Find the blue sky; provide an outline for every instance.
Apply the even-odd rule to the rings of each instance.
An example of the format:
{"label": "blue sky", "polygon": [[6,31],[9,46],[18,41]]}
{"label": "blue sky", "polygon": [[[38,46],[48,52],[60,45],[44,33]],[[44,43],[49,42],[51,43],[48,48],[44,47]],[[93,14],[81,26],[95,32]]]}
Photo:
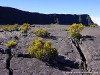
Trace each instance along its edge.
{"label": "blue sky", "polygon": [[100,18],[100,8],[98,7],[100,7],[99,3],[100,5],[100,0],[0,0],[0,6],[7,6],[17,8],[23,10],[34,12],[47,13],[58,13],[73,14],[88,14],[92,16],[99,16]]}
{"label": "blue sky", "polygon": [[51,13],[56,13],[63,14],[61,13],[68,14],[89,14],[90,16],[100,18],[100,7],[99,9],[100,5],[98,4],[100,4],[100,0],[0,0],[0,6],[5,6],[12,7],[27,11],[33,12],[48,13],[46,14]]}

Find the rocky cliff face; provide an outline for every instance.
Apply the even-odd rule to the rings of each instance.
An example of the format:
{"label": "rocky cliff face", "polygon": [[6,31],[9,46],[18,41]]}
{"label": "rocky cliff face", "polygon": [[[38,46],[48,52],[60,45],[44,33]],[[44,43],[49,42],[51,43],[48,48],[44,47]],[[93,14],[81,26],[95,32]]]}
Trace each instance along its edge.
{"label": "rocky cliff face", "polygon": [[26,23],[35,24],[52,24],[50,23],[56,24],[54,23],[63,24],[70,25],[74,23],[81,23],[87,26],[88,25],[92,23],[93,23],[93,22],[88,14],[77,15],[75,14],[71,15],[73,14],[48,14],[34,13],[23,11],[13,8],[7,7],[1,7],[0,5],[0,24],[17,24],[15,23],[20,24]]}

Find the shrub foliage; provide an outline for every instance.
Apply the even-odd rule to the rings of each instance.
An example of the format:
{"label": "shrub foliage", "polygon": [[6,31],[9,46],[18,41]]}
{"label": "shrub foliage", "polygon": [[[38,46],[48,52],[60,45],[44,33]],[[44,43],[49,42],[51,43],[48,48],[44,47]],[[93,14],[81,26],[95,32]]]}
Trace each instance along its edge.
{"label": "shrub foliage", "polygon": [[50,36],[50,34],[47,30],[41,29],[37,30],[33,33],[36,34],[38,36],[42,37],[46,37]]}
{"label": "shrub foliage", "polygon": [[1,28],[5,31],[14,31],[18,30],[18,26],[19,28],[18,24],[14,24],[16,25],[9,25],[1,26]]}
{"label": "shrub foliage", "polygon": [[29,54],[33,54],[36,58],[43,60],[47,60],[50,61],[55,59],[58,55],[57,49],[54,47],[52,45],[51,41],[46,41],[44,42],[42,38],[39,38],[37,39],[32,42],[32,46],[29,46],[28,51]]}
{"label": "shrub foliage", "polygon": [[10,41],[5,45],[8,47],[12,47],[17,45],[17,41],[16,40],[12,40]]}
{"label": "shrub foliage", "polygon": [[93,28],[97,26],[93,24],[90,24],[90,28],[91,27]]}
{"label": "shrub foliage", "polygon": [[81,36],[82,37],[83,36],[79,33],[84,29],[85,26],[81,24],[77,24],[75,23],[71,25],[68,29],[71,37],[79,40]]}
{"label": "shrub foliage", "polygon": [[21,28],[21,32],[24,33],[25,33],[31,28],[30,24],[26,23],[24,23]]}

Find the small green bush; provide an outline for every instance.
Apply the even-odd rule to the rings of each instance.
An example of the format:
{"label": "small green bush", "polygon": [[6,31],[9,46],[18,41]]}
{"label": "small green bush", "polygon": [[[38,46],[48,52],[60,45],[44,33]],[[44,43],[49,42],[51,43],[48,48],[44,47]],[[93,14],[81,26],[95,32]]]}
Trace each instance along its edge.
{"label": "small green bush", "polygon": [[91,27],[93,28],[97,26],[93,24],[90,24],[90,28]]}
{"label": "small green bush", "polygon": [[77,39],[79,39],[83,36],[81,34],[77,32],[72,32],[74,33],[70,33],[70,36]]}
{"label": "small green bush", "polygon": [[41,29],[37,30],[33,33],[36,34],[38,36],[42,37],[46,37],[50,36],[50,34],[47,30]]}
{"label": "small green bush", "polygon": [[21,32],[24,33],[25,33],[31,28],[30,24],[26,23],[24,23],[21,28]]}
{"label": "small green bush", "polygon": [[18,41],[12,40],[10,41],[6,44],[7,47],[11,47],[16,46],[17,42]]}
{"label": "small green bush", "polygon": [[18,30],[19,29],[19,25],[17,24],[16,23],[13,27],[13,30]]}
{"label": "small green bush", "polygon": [[2,26],[1,28],[5,31],[9,31],[8,26]]}
{"label": "small green bush", "polygon": [[16,25],[5,25],[1,27],[4,31],[14,31],[18,30],[18,26],[19,28],[18,24],[14,24]]}
{"label": "small green bush", "polygon": [[83,36],[79,33],[84,29],[85,26],[81,24],[77,24],[75,23],[73,24],[68,28],[70,36],[75,39],[79,39],[78,40]]}
{"label": "small green bush", "polygon": [[57,49],[54,47],[52,45],[51,41],[47,41],[45,42],[41,39],[43,38],[39,38],[35,40],[31,43],[33,43],[32,46],[29,46],[28,51],[29,54],[33,54],[36,58],[43,60],[47,60],[50,61],[55,60],[58,55]]}

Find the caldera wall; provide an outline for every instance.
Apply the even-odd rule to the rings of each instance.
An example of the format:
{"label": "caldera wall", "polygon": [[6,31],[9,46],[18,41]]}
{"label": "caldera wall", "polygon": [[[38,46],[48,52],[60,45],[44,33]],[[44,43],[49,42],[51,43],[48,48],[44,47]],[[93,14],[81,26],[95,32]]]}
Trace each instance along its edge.
{"label": "caldera wall", "polygon": [[1,7],[0,5],[0,24],[17,24],[15,23],[20,24],[26,23],[35,24],[53,24],[58,23],[59,24],[70,25],[74,23],[81,23],[87,26],[88,25],[92,23],[93,23],[93,22],[88,14],[83,14],[79,15],[73,14],[48,14],[34,13],[24,11],[9,7]]}

